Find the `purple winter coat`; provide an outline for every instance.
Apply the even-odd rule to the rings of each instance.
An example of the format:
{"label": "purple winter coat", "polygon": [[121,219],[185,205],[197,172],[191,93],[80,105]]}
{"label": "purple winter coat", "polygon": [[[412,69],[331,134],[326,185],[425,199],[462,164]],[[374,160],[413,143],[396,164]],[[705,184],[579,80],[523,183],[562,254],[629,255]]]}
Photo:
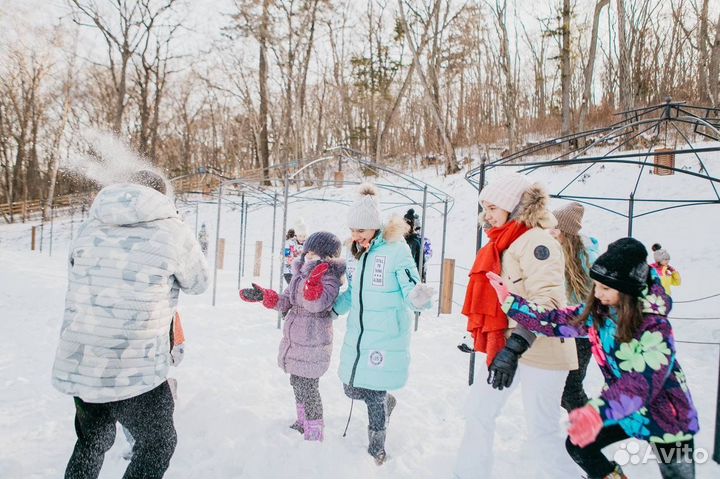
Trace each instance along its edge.
{"label": "purple winter coat", "polygon": [[331,266],[322,278],[323,292],[317,301],[304,300],[303,291],[306,280],[312,271],[321,261],[304,263],[304,255],[292,263],[293,276],[291,281],[279,300],[276,309],[283,313],[287,312],[283,332],[283,337],[279,345],[278,364],[286,373],[308,378],[319,378],[328,370],[332,352],[333,330],[333,320],[332,309],[339,292],[342,277],[345,273],[345,262],[341,259],[333,259],[326,262]]}

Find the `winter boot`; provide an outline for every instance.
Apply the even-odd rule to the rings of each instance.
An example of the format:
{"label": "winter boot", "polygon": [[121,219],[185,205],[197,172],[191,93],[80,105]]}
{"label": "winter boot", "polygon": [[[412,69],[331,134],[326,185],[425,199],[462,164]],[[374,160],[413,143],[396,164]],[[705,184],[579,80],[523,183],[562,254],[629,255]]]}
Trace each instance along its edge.
{"label": "winter boot", "polygon": [[389,423],[390,417],[397,403],[397,402],[396,398],[391,394],[387,394],[386,407],[386,428]]}
{"label": "winter boot", "polygon": [[324,424],[323,419],[318,419],[316,420],[306,420],[304,424],[304,439],[307,441],[323,441],[323,434]]}
{"label": "winter boot", "polygon": [[628,479],[626,475],[623,472],[621,467],[617,463],[613,463],[615,464],[615,468],[611,473],[607,475],[603,478],[601,479]]}
{"label": "winter boot", "polygon": [[369,443],[368,452],[374,459],[377,465],[382,465],[386,459],[386,452],[384,447],[386,436],[386,430],[373,431],[368,427],[368,433]]}
{"label": "winter boot", "polygon": [[296,403],[297,420],[289,427],[295,430],[302,434],[304,433],[305,413],[305,406],[302,404]]}

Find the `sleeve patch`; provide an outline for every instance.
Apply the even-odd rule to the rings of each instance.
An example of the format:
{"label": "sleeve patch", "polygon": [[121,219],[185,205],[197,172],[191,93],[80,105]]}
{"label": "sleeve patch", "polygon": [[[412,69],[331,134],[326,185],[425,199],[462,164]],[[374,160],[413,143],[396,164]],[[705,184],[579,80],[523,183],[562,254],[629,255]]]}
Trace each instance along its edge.
{"label": "sleeve patch", "polygon": [[550,252],[549,250],[546,246],[542,245],[538,245],[534,250],[534,255],[536,259],[541,260],[541,261],[546,260],[550,257]]}

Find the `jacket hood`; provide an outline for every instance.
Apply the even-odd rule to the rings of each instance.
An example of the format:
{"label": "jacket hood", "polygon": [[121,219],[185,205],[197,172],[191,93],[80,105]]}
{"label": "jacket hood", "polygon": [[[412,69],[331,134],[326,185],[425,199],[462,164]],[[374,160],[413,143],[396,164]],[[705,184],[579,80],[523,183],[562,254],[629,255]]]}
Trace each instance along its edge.
{"label": "jacket hood", "polygon": [[92,205],[89,217],[96,219],[102,223],[113,225],[128,225],[170,218],[179,218],[175,207],[169,197],[153,189],[144,186],[133,184],[118,184],[105,187],[99,192]]}
{"label": "jacket hood", "polygon": [[384,241],[390,243],[400,241],[404,241],[405,235],[410,231],[410,227],[402,217],[395,215],[388,220],[387,224],[383,227],[382,237]]}
{"label": "jacket hood", "polygon": [[639,298],[642,305],[642,313],[664,316],[668,316],[672,308],[672,299],[667,293],[658,274],[654,269],[650,268],[648,282],[648,287]]}
{"label": "jacket hood", "polygon": [[543,186],[538,183],[534,183],[529,189],[524,192],[518,205],[511,215],[511,219],[514,219],[524,224],[530,228],[539,227],[545,229],[553,228],[557,225],[557,221],[548,208],[549,202],[549,197]]}
{"label": "jacket hood", "polygon": [[[300,273],[303,277],[309,274],[315,266],[322,261],[318,260],[310,262],[305,262],[305,256],[303,255],[291,264],[293,275]],[[341,258],[333,258],[325,261],[329,266],[327,274],[338,277],[342,276],[346,270],[345,260]]]}

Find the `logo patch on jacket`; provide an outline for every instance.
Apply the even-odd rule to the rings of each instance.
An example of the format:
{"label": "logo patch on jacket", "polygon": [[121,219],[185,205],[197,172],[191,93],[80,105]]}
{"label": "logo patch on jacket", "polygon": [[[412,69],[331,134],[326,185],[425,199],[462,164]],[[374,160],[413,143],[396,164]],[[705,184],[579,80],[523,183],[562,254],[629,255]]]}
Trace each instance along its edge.
{"label": "logo patch on jacket", "polygon": [[549,250],[546,246],[542,245],[538,245],[534,250],[534,255],[536,259],[541,260],[541,261],[546,260],[550,257],[550,252]]}
{"label": "logo patch on jacket", "polygon": [[387,256],[376,256],[374,260],[372,275],[372,286],[381,287],[385,286],[384,285],[385,268]]}
{"label": "logo patch on jacket", "polygon": [[371,351],[368,357],[368,366],[371,368],[380,368],[384,367],[384,353],[381,351],[374,350],[376,351]]}

